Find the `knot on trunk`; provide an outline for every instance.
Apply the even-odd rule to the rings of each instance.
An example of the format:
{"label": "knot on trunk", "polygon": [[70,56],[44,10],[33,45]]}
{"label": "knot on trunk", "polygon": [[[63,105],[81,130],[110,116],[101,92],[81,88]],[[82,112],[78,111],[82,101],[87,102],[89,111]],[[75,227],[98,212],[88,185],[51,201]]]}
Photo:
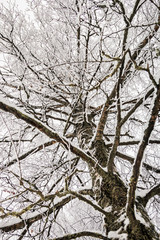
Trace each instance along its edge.
{"label": "knot on trunk", "polygon": [[102,167],[106,167],[107,165],[109,154],[109,149],[105,144],[103,139],[101,140],[97,140],[92,143],[91,149],[94,149],[94,155],[96,158],[98,162]]}
{"label": "knot on trunk", "polygon": [[93,118],[93,116],[88,110],[88,108],[86,111],[85,104],[81,103],[83,102],[81,101],[75,106],[74,110],[72,114],[72,118],[75,123],[75,131],[74,131],[77,136],[80,147],[87,149],[93,135],[93,133],[94,123],[92,122]]}

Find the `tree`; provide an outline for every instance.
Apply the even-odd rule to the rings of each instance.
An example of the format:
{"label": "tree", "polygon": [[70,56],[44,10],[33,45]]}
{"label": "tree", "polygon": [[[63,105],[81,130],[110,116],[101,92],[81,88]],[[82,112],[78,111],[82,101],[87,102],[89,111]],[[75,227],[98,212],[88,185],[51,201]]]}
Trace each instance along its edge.
{"label": "tree", "polygon": [[159,160],[160,156],[159,149],[160,144],[159,135],[160,81],[159,70],[160,8],[159,0],[136,0],[132,1],[118,0],[54,0],[33,1],[28,0],[26,9],[19,11],[17,5],[12,3],[7,6],[1,5],[0,27],[0,48],[1,52],[0,63],[1,78],[0,97],[0,112],[1,130],[0,141],[1,163],[1,190],[0,225],[2,239],[50,239],[54,240],[73,239],[117,239],[142,240],[159,239],[159,216],[160,186],[159,179],[160,169]]}

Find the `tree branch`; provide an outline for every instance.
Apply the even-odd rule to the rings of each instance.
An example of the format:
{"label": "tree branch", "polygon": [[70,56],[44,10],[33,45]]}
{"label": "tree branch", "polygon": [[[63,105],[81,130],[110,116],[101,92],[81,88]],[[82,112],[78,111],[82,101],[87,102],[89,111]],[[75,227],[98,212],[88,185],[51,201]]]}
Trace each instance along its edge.
{"label": "tree branch", "polygon": [[135,219],[134,207],[135,197],[135,193],[139,175],[140,173],[140,167],[141,165],[144,152],[145,149],[148,144],[149,138],[154,128],[155,122],[157,118],[159,110],[160,100],[160,83],[159,86],[157,90],[157,95],[155,99],[154,104],[152,111],[151,116],[149,120],[148,126],[144,132],[144,135],[137,154],[133,168],[132,175],[130,182],[130,186],[128,196],[127,210],[127,214],[131,222],[134,222],[136,218]]}
{"label": "tree branch", "polygon": [[25,219],[20,218],[16,217],[16,221],[13,221],[12,218],[10,223],[9,220],[5,223],[3,224],[2,222],[0,225],[0,229],[4,232],[8,232],[13,231],[24,228],[27,224],[27,226],[37,221],[42,219],[46,213],[47,214],[49,215],[55,210],[60,208],[72,200],[73,200],[73,196],[68,196],[61,201],[54,205],[54,208],[52,207],[48,209],[44,212],[36,215],[32,217]]}
{"label": "tree branch", "polygon": [[126,115],[121,121],[120,124],[121,127],[128,119],[136,110],[144,101],[145,100],[154,92],[154,88],[151,88],[144,97],[139,99],[139,100],[134,106]]}
{"label": "tree branch", "polygon": [[77,197],[78,199],[83,201],[89,204],[90,205],[96,210],[107,216],[108,216],[104,210],[100,207],[89,200],[80,194],[76,192],[68,190],[68,193],[72,194],[72,195]]}
{"label": "tree branch", "polygon": [[109,240],[108,238],[99,233],[86,231],[81,232],[72,234],[64,235],[66,236],[50,239],[51,240],[66,240],[75,239],[79,237],[86,237],[84,236],[92,237],[100,239]]}
{"label": "tree branch", "polygon": [[149,200],[156,195],[159,195],[160,197],[160,184],[158,184],[158,185],[154,187],[143,197],[139,197],[140,201],[143,205],[145,207]]}
{"label": "tree branch", "polygon": [[80,157],[87,163],[92,167],[96,168],[97,172],[102,176],[105,177],[106,173],[96,161],[91,157],[79,148],[78,148],[73,145],[64,137],[62,137],[57,133],[51,129],[47,126],[43,124],[38,120],[23,111],[7,102],[2,99],[0,99],[0,109],[2,109],[4,111],[11,113],[16,117],[22,120],[23,120],[30,125],[34,126],[36,128],[50,138],[60,143],[68,150]]}
{"label": "tree branch", "polygon": [[[53,141],[49,141],[36,147],[25,153],[19,157],[18,158],[19,162],[20,161],[24,159],[30,155],[30,154],[35,153],[41,150],[45,147],[47,147],[52,145],[57,142],[55,141],[51,140]],[[4,167],[3,165],[0,169],[3,170],[10,166],[11,166],[17,162],[17,159],[14,159],[12,160],[4,165]]]}
{"label": "tree branch", "polygon": [[[105,104],[104,105],[102,112],[101,117],[98,124],[97,131],[96,135],[95,140],[101,140],[102,138],[103,133],[105,124],[107,120],[108,112],[108,110],[111,104],[110,104],[112,99],[114,99],[116,94],[116,84],[112,91]],[[132,55],[131,58],[135,61],[137,57],[138,57],[142,50],[147,44],[149,40],[151,40],[154,36],[155,34],[158,30],[160,26],[160,14],[159,14],[158,18],[158,22],[159,23],[155,24],[153,32],[151,33],[141,41],[137,48]],[[130,70],[133,64],[133,61],[131,60],[129,60],[125,67],[124,72],[121,78],[121,83],[122,85],[128,76],[129,76]],[[120,65],[122,60],[118,62],[118,69]],[[123,57],[124,57],[127,52],[126,50],[126,52]],[[137,4],[136,8],[138,6]],[[118,70],[114,71],[117,72],[117,71]],[[139,2],[138,0],[137,3]]]}
{"label": "tree branch", "polygon": [[[134,141],[129,141],[121,142],[120,141],[119,146],[125,146],[134,145],[138,145],[140,142],[140,140],[132,140]],[[160,140],[149,140],[148,143],[151,144],[160,144]],[[108,147],[112,147],[113,143],[106,143],[107,148]]]}
{"label": "tree branch", "polygon": [[[134,162],[134,158],[125,154],[122,153],[118,151],[116,153],[117,156],[123,159],[129,161],[132,165]],[[157,169],[157,168],[150,165],[146,163],[143,163],[143,167],[147,168],[146,169],[146,170],[156,172],[154,173],[160,174],[160,169]]]}

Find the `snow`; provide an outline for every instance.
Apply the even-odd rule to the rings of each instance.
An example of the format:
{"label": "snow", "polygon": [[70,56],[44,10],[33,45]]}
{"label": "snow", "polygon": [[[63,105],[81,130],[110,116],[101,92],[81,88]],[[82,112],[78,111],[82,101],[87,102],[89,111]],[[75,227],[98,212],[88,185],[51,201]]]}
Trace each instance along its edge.
{"label": "snow", "polygon": [[[1,102],[6,105],[11,106],[9,107],[13,108],[19,112],[23,114],[22,115],[26,116],[26,117],[31,119],[35,121],[36,123],[41,125],[42,126],[46,128],[46,130],[53,133],[54,136],[54,133],[56,137],[61,139],[61,143],[62,142],[64,141],[64,145],[68,145],[68,149],[70,149],[70,146],[72,146],[85,155],[87,155],[87,153],[80,148],[78,147],[73,146],[71,142],[69,140],[59,133],[58,133],[53,129],[48,126],[44,123],[43,123],[34,117],[33,114],[29,114],[25,112],[22,108],[20,108],[6,100],[6,99],[0,96],[0,102]],[[101,166],[94,160],[94,158],[91,159],[97,164],[95,165],[98,165],[101,170],[102,170]],[[92,158],[89,155],[87,156],[90,158]],[[55,138],[53,135],[53,139],[55,139]]]}
{"label": "snow", "polygon": [[2,221],[1,219],[0,225],[0,229],[4,227],[8,227],[21,222],[22,220],[20,218],[16,217],[12,217],[12,219],[6,219]]}
{"label": "snow", "polygon": [[109,213],[110,212],[112,211],[112,206],[109,206],[104,209],[104,210]]}
{"label": "snow", "polygon": [[53,129],[49,127],[45,124],[40,121],[33,116],[33,114],[29,114],[22,109],[23,108],[18,107],[14,104],[10,102],[3,97],[0,96],[0,102],[2,102],[4,104],[16,109],[17,111],[21,112],[21,113],[29,118],[31,118],[36,121],[36,122],[41,124],[45,127],[51,131],[53,131]]}
{"label": "snow", "polygon": [[136,197],[141,197],[141,198],[145,197],[150,190],[136,190]]}
{"label": "snow", "polygon": [[[28,212],[24,213],[19,217],[12,216],[7,218],[3,219],[0,220],[0,229],[4,227],[8,227],[21,222],[24,220],[30,219],[35,217],[40,214],[43,215],[41,214],[46,214],[47,210],[50,210],[46,207],[44,207],[40,208],[40,209],[33,212]],[[54,199],[54,204],[56,204],[62,201],[67,196],[63,196],[59,198],[57,195]],[[60,201],[59,200],[60,198]]]}
{"label": "snow", "polygon": [[126,217],[126,213],[123,213],[118,219],[117,221],[120,222],[124,221]]}
{"label": "snow", "polygon": [[124,230],[126,230],[128,225],[129,225],[130,222],[128,217],[127,216],[124,222],[125,226],[124,225]]}
{"label": "snow", "polygon": [[138,209],[137,210],[135,206],[135,215],[136,219],[140,221],[141,223],[147,227],[150,227],[150,224],[145,221],[140,212]]}
{"label": "snow", "polygon": [[157,83],[158,85],[159,82],[160,70],[159,66],[157,69],[158,69],[157,73],[155,75],[155,80]]}
{"label": "snow", "polygon": [[8,218],[9,219],[6,218],[5,220],[1,220],[0,224],[0,228],[12,226],[12,225],[17,224],[21,222],[23,221],[21,220],[25,220],[35,217],[40,214],[44,214],[48,209],[49,208],[44,207],[42,208],[41,209],[41,210],[28,213],[28,212],[25,213],[21,215],[21,219],[20,217],[11,217],[10,219]]}
{"label": "snow", "polygon": [[125,230],[126,232],[127,226],[128,226],[130,222],[128,218],[127,216],[126,218],[126,213],[124,212],[117,220],[117,222],[122,222],[124,223],[124,227],[123,228],[121,227],[116,231],[110,231],[108,234],[108,238],[114,238],[122,240],[126,240],[128,239],[127,236],[128,236],[127,233],[119,233],[123,230]]}
{"label": "snow", "polygon": [[122,228],[121,228],[116,231],[110,231],[108,234],[108,238],[115,238],[121,240],[127,240],[128,238],[127,239],[128,235],[129,234],[125,233],[119,234],[119,232],[120,232]]}

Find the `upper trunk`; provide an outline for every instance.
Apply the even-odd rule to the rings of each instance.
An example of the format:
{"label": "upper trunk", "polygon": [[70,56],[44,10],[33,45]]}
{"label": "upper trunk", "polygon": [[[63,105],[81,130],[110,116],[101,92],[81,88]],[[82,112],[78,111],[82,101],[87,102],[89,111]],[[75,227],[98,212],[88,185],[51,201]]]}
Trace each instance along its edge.
{"label": "upper trunk", "polygon": [[[76,106],[73,115],[74,121],[76,121],[76,125],[75,132],[78,137],[79,145],[84,149],[90,150],[87,152],[92,155],[97,161],[106,171],[105,177],[101,177],[96,171],[95,169],[90,166],[89,167],[90,174],[92,179],[92,188],[94,193],[94,197],[98,205],[106,211],[106,215],[104,219],[105,224],[104,224],[106,235],[109,238],[114,240],[119,239],[118,235],[122,237],[121,239],[134,240],[146,240],[159,239],[159,237],[153,226],[143,205],[137,200],[136,201],[134,208],[132,211],[136,211],[137,218],[132,222],[130,222],[126,212],[127,206],[127,200],[128,188],[122,180],[115,167],[113,174],[107,172],[107,166],[110,149],[106,147],[105,142],[102,140],[90,141],[93,137],[94,131],[94,126],[93,121],[92,114],[88,115],[84,112],[83,106],[82,102]],[[89,145],[90,149],[87,148]]]}

